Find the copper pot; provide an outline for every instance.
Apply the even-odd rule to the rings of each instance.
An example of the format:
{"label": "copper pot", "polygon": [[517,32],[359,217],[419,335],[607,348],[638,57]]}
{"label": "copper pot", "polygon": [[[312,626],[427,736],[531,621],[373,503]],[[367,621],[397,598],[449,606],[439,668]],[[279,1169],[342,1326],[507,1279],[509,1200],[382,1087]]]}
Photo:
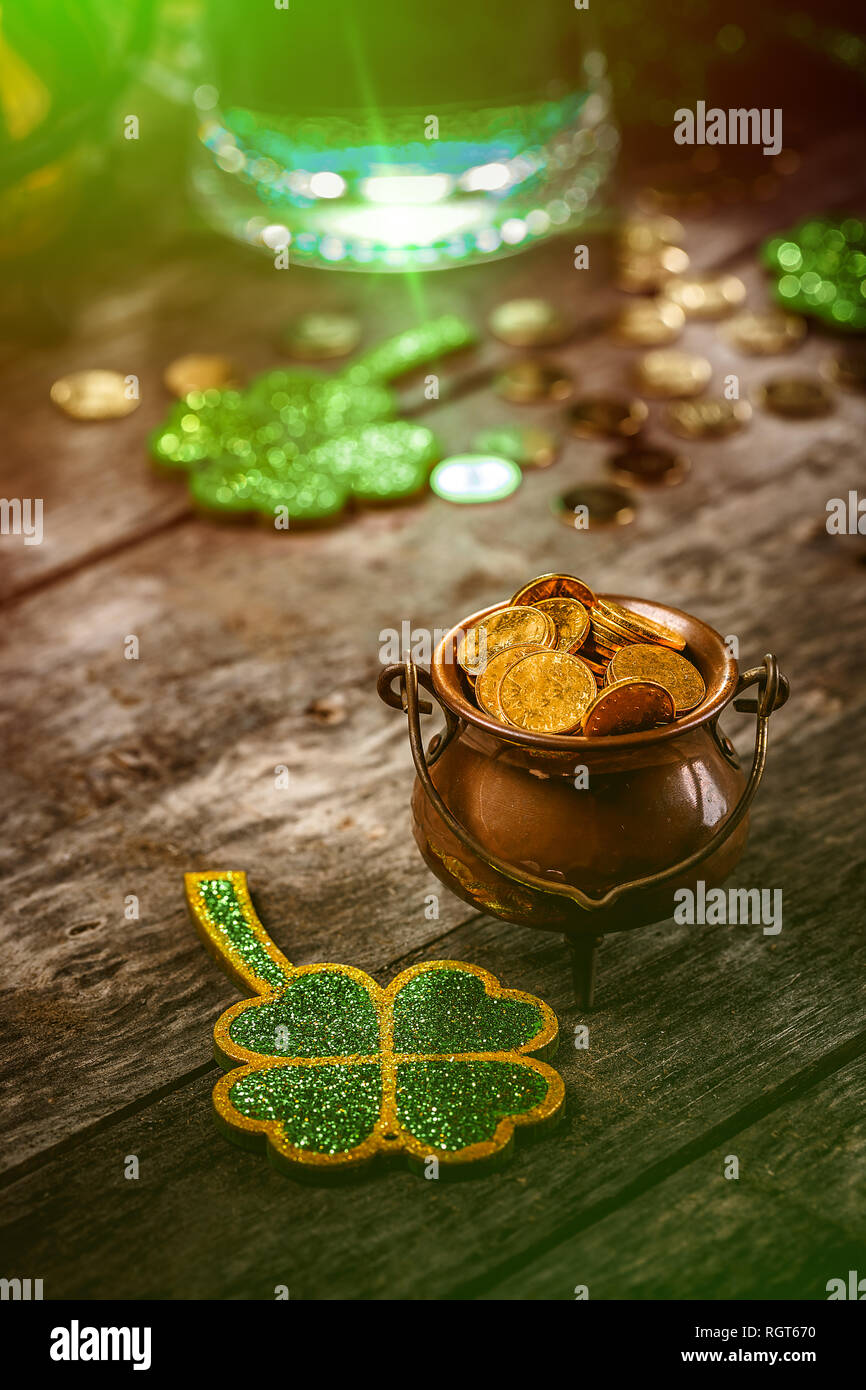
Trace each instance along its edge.
{"label": "copper pot", "polygon": [[[506,604],[495,605],[466,618],[449,632],[435,652],[429,674],[408,661],[384,669],[377,684],[381,698],[408,713],[410,741],[417,774],[412,801],[415,841],[430,868],[453,892],[478,909],[524,926],[563,932],[572,948],[576,991],[584,1004],[592,1001],[597,943],[605,933],[638,927],[672,916],[675,890],[703,880],[709,888],[725,879],[741,857],[748,833],[748,811],[764,771],[770,714],[788,699],[788,685],[772,655],[741,676],[719,633],[680,609],[614,594],[614,600],[678,630],[686,639],[686,653],[707,683],[704,702],[672,724],[644,732],[603,738],[539,735],[519,729],[505,729],[476,706],[455,655],[463,631]],[[747,780],[729,740],[718,729],[719,716],[732,700],[736,709],[757,714],[754,761]],[[419,715],[433,709],[418,693],[419,683],[438,700],[447,726],[424,751]],[[757,701],[738,698],[752,685],[759,687]]]}

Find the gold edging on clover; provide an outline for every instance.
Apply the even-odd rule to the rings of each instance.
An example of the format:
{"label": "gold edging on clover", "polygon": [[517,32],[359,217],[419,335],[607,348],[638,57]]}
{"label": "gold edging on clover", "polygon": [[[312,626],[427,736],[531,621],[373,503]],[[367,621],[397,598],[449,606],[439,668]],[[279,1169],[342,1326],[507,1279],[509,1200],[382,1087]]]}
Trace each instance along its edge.
{"label": "gold edging on clover", "polygon": [[[544,1125],[558,1116],[564,1100],[564,1084],[558,1072],[530,1053],[553,1054],[558,1042],[558,1021],[546,1002],[526,992],[503,988],[495,976],[475,964],[450,960],[424,961],[399,973],[384,990],[369,974],[355,967],[327,962],[293,967],[268,935],[257,916],[248,891],[246,874],[239,871],[185,873],[186,896],[194,924],[207,949],[241,988],[251,990],[260,997],[238,1001],[221,1015],[214,1028],[214,1057],[227,1072],[213,1089],[213,1103],[219,1127],[230,1139],[244,1147],[258,1149],[265,1141],[269,1158],[279,1167],[322,1171],[354,1169],[380,1155],[404,1155],[420,1164],[434,1156],[441,1166],[454,1168],[502,1156],[512,1144],[516,1127]],[[380,1045],[377,1053],[308,1058],[283,1058],[250,1051],[234,1041],[229,1032],[234,1019],[246,1011],[273,1002],[284,989],[267,984],[218,937],[196,888],[201,881],[230,880],[248,926],[275,965],[285,974],[285,986],[305,975],[329,972],[346,975],[364,988],[376,1012]],[[545,1097],[529,1110],[502,1118],[490,1139],[473,1143],[458,1151],[436,1150],[421,1142],[400,1124],[396,1112],[397,1065],[418,1060],[457,1062],[487,1061],[513,1063],[516,1057],[548,1082]],[[242,1115],[231,1102],[230,1093],[235,1084],[249,1074],[278,1067],[348,1066],[373,1063],[381,1069],[382,1093],[379,1116],[370,1134],[356,1147],[336,1154],[318,1153],[287,1142],[280,1121],[262,1120]],[[528,1042],[504,1051],[453,1053],[395,1053],[393,1049],[393,1001],[407,982],[420,974],[443,969],[456,969],[479,977],[489,998],[526,1001],[542,1015],[542,1029]]]}

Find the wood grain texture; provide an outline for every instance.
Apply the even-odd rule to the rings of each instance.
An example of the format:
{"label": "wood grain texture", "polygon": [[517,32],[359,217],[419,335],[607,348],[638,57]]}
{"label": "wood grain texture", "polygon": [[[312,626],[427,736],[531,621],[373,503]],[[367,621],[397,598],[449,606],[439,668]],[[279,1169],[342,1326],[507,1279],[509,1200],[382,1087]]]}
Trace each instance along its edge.
{"label": "wood grain texture", "polygon": [[[552,502],[572,482],[603,476],[610,446],[567,439],[556,466],[529,476],[510,503],[460,512],[435,499],[294,537],[193,516],[180,482],[155,475],[144,460],[144,438],[167,404],[159,382],[163,364],[182,350],[229,348],[251,372],[272,363],[278,325],[302,307],[356,305],[373,341],[415,313],[403,282],[296,272],[280,296],[262,265],[209,241],[182,243],[130,288],[115,265],[100,295],[70,308],[66,335],[7,364],[1,491],[46,497],[46,544],[32,548],[3,537],[7,613],[3,692],[2,842],[9,907],[0,931],[4,960],[4,1247],[19,1268],[45,1278],[47,1297],[270,1297],[277,1282],[304,1298],[571,1297],[575,1262],[592,1270],[593,1296],[688,1297],[690,1287],[789,1297],[837,1249],[838,1215],[806,1198],[810,1162],[838,1165],[826,1189],[849,1189],[860,1151],[842,1138],[855,1112],[863,1033],[863,842],[859,787],[866,714],[859,652],[866,597],[861,541],[826,535],[825,502],[859,485],[863,400],[844,394],[828,419],[796,425],[757,412],[749,429],[722,443],[689,445],[693,470],[681,487],[642,495],[635,524],[620,532],[572,533],[552,520]],[[410,761],[404,719],[374,697],[382,631],[395,626],[440,627],[509,593],[531,573],[560,568],[580,573],[600,589],[650,596],[687,608],[738,639],[744,668],[772,649],[792,683],[792,702],[772,720],[769,765],[736,883],[784,890],[784,931],[774,939],[753,930],[660,926],[606,943],[589,1053],[579,1053],[563,943],[475,915],[437,886],[418,856],[409,832]],[[337,1190],[301,1189],[217,1137],[210,1118],[210,1033],[217,1014],[238,996],[199,947],[182,907],[184,870],[246,868],[263,920],[292,959],[350,961],[386,980],[402,965],[427,956],[466,958],[549,1000],[562,1017],[569,1116],[556,1136],[519,1154],[508,1172],[455,1186],[396,1173]],[[603,282],[604,241],[589,282],[576,275],[564,242],[495,267],[426,278],[424,312],[458,309],[478,319],[507,294],[565,295],[587,330],[558,352],[584,393],[624,389],[633,356],[591,328],[619,299]],[[818,149],[773,203],[732,208],[687,230],[696,261],[742,272],[754,305],[766,297],[753,255],[757,238],[802,213],[806,194],[828,207],[862,205],[863,175],[844,136]],[[447,450],[464,450],[477,429],[511,418],[561,425],[558,410],[505,408],[488,386],[489,370],[508,353],[490,341],[443,372],[443,400],[426,407],[416,380],[402,387],[406,406],[433,424]],[[113,425],[76,427],[45,405],[49,382],[84,364],[140,371],[146,397],[139,413]],[[818,333],[790,360],[744,360],[723,347],[712,325],[690,324],[683,345],[712,356],[716,387],[734,370],[748,393],[775,370],[816,371],[833,343]],[[711,1200],[706,1176],[727,1133],[745,1135],[761,1184],[723,1184]],[[724,725],[749,757],[751,719],[730,713]],[[741,1277],[726,1272],[714,1232],[727,1232]],[[753,1267],[741,1257],[754,1222],[764,1223]],[[127,1153],[142,1159],[139,1182],[122,1179]],[[140,898],[140,920],[124,920],[124,895]],[[140,637],[140,660],[123,660],[126,635]],[[639,1246],[642,1226],[658,1234],[651,1259]],[[651,406],[653,436],[665,440],[661,407]],[[773,1276],[774,1239],[790,1272]],[[774,1145],[787,1180],[773,1189]],[[440,897],[439,918],[424,915],[430,893]],[[287,790],[274,785],[278,765],[290,769]]]}

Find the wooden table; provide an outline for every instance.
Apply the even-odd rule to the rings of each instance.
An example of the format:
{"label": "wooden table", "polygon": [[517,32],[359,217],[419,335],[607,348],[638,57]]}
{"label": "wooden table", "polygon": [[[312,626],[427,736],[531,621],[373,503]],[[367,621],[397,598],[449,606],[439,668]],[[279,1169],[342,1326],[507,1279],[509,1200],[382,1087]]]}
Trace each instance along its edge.
{"label": "wooden table", "polygon": [[[694,443],[691,474],[680,487],[644,494],[630,528],[573,533],[554,522],[550,503],[572,483],[603,475],[609,445],[566,440],[560,460],[503,504],[460,510],[434,498],[303,535],[219,524],[191,512],[182,481],[159,476],[146,462],[146,436],[168,407],[160,372],[181,351],[227,349],[251,372],[274,362],[278,327],[305,306],[354,306],[371,341],[424,315],[455,308],[483,323],[490,306],[513,294],[552,292],[579,315],[585,331],[558,354],[585,391],[622,390],[633,355],[592,327],[621,298],[606,284],[604,239],[592,239],[590,272],[573,270],[571,239],[506,262],[414,280],[275,270],[265,261],[197,233],[131,259],[120,245],[77,267],[74,286],[52,279],[64,332],[43,335],[4,364],[3,494],[45,499],[45,543],[2,538],[6,616],[4,799],[7,907],[4,922],[3,1274],[44,1278],[45,1297],[270,1299],[281,1284],[297,1299],[573,1298],[579,1284],[594,1298],[824,1298],[827,1279],[866,1267],[862,1191],[866,1033],[863,1016],[862,639],[866,592],[862,540],[827,535],[825,504],[862,481],[863,400],[846,393],[826,420],[792,424],[757,410],[750,428],[722,443]],[[772,721],[769,764],[736,883],[783,889],[784,930],[659,925],[603,944],[598,1008],[588,1017],[574,1008],[564,942],[477,915],[438,886],[420,860],[409,831],[410,758],[404,720],[375,698],[380,632],[404,621],[432,629],[498,599],[536,571],[573,570],[601,589],[659,597],[738,637],[744,667],[774,650],[791,682],[793,699]],[[218,1137],[211,1116],[211,1027],[237,994],[195,940],[182,899],[185,869],[245,868],[263,919],[292,961],[351,961],[384,982],[411,961],[464,958],[549,1001],[560,1015],[568,1118],[547,1141],[520,1150],[506,1172],[455,1185],[394,1171],[339,1188],[299,1186]],[[857,142],[841,134],[815,145],[770,201],[727,206],[686,228],[693,263],[741,273],[754,306],[767,301],[754,250],[764,235],[817,208],[862,208],[865,184]],[[489,389],[489,370],[509,353],[487,337],[477,353],[443,371],[441,401],[425,404],[419,381],[406,384],[404,402],[457,452],[480,427],[518,418],[560,425],[557,409],[505,407]],[[47,388],[60,373],[92,365],[139,374],[144,404],[121,422],[78,426],[50,408]],[[747,392],[778,369],[815,370],[834,345],[817,332],[790,361],[739,358],[709,325],[690,324],[683,344],[712,356],[716,382],[737,371]],[[732,714],[726,726],[748,756],[752,721]],[[589,1022],[589,1050],[572,1046],[574,1027]],[[140,659],[123,658],[127,636],[139,637]],[[428,894],[440,895],[439,919],[424,914]],[[141,1163],[137,1181],[123,1176],[128,1155]],[[729,1154],[739,1158],[739,1180],[724,1177]],[[125,918],[127,895],[138,897],[139,919]],[[279,764],[290,769],[288,789],[274,786]]]}

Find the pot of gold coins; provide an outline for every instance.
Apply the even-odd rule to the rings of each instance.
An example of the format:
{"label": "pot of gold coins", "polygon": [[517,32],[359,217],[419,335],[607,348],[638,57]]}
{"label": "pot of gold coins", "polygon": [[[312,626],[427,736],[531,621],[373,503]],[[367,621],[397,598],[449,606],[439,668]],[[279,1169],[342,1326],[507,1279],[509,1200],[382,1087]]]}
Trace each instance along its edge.
{"label": "pot of gold coins", "polygon": [[[675,890],[703,881],[708,888],[724,880],[742,855],[747,835],[748,811],[764,772],[770,715],[788,699],[788,685],[772,655],[741,675],[721,636],[700,619],[660,603],[617,595],[597,595],[582,581],[570,575],[544,575],[523,586],[511,599],[460,620],[439,643],[427,673],[410,659],[382,670],[378,691],[388,705],[406,711],[417,778],[412,799],[415,839],[428,866],[452,891],[478,909],[515,923],[565,934],[571,948],[577,997],[586,1006],[592,1002],[597,946],[605,933],[646,925],[673,915]],[[717,721],[731,701],[735,709],[756,714],[755,754],[748,777]],[[419,717],[433,710],[418,688],[436,698],[446,726],[425,749]],[[743,698],[751,686],[757,698]]]}

